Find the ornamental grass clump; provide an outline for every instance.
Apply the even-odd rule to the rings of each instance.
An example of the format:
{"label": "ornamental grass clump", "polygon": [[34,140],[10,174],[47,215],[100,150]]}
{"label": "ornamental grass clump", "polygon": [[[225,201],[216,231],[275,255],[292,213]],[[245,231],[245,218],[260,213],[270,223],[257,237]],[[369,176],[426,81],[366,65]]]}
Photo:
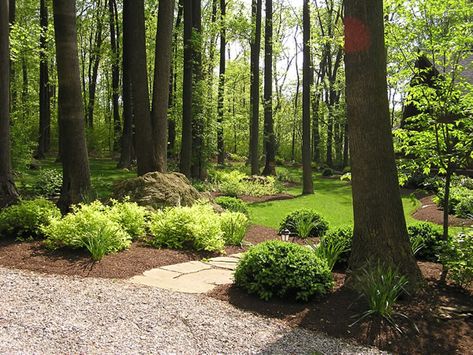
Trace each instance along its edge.
{"label": "ornamental grass clump", "polygon": [[351,249],[353,237],[353,230],[350,228],[339,228],[339,229],[329,232],[330,233],[320,239],[320,243],[315,246],[311,246],[319,257],[326,260],[330,270],[334,269],[335,265],[347,264]]}
{"label": "ornamental grass clump", "polygon": [[235,212],[224,212],[219,216],[224,239],[226,245],[241,246],[249,225],[249,221],[247,217],[243,213]]}
{"label": "ornamental grass clump", "polygon": [[359,274],[355,277],[354,284],[354,289],[368,302],[368,310],[357,316],[359,318],[351,325],[353,325],[371,316],[378,316],[385,320],[397,330],[402,333],[402,330],[394,318],[395,315],[408,319],[405,315],[394,311],[394,306],[400,296],[407,293],[406,288],[408,281],[406,276],[400,274],[394,267],[378,262],[375,264],[369,263],[361,269]]}
{"label": "ornamental grass clump", "polygon": [[328,229],[328,222],[319,214],[315,211],[310,209],[297,209],[297,210],[290,212],[283,220],[280,225],[279,230],[280,235],[286,228],[292,234],[304,239],[310,237],[320,237],[324,236]]}
{"label": "ornamental grass clump", "polygon": [[262,299],[267,300],[276,297],[306,301],[314,296],[325,294],[333,285],[333,278],[326,261],[318,256],[309,248],[292,243],[273,240],[256,245],[246,252],[240,261],[235,272],[235,284],[251,294],[255,294]]}

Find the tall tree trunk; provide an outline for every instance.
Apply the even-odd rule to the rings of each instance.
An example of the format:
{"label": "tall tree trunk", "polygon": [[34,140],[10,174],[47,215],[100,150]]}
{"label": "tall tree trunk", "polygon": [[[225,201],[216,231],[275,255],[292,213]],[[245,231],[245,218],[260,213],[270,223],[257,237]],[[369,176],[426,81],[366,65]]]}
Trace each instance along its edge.
{"label": "tall tree trunk", "polygon": [[29,111],[28,107],[29,103],[29,84],[28,71],[27,60],[25,54],[24,54],[21,61],[22,75],[22,90],[21,94],[22,110],[21,108],[22,114],[22,119],[26,122]]}
{"label": "tall tree trunk", "polygon": [[[16,74],[14,62],[10,60],[10,89],[10,112],[14,112],[17,108],[17,99],[16,78]],[[16,0],[7,0],[8,3],[9,1],[8,20],[12,28],[16,21]]]}
{"label": "tall tree trunk", "polygon": [[273,89],[272,90],[273,74],[273,5],[272,0],[266,0],[265,17],[265,67],[264,90],[264,133],[263,137],[266,150],[265,166],[262,175],[276,175],[275,167],[276,141],[275,141],[272,103]]}
{"label": "tall tree trunk", "polygon": [[76,0],[67,1],[53,0],[57,68],[59,88],[59,112],[61,143],[61,154],[63,170],[63,184],[58,205],[63,212],[68,211],[71,205],[83,201],[88,195],[90,191],[90,174],[84,124],[84,109],[81,94],[80,74],[77,43],[76,20]]}
{"label": "tall tree trunk", "polygon": [[103,25],[102,2],[99,0],[97,1],[96,16],[96,28],[93,42],[90,48],[91,52],[89,62],[89,85],[88,89],[87,112],[87,121],[89,129],[93,129],[94,125],[94,118],[95,100],[97,87],[98,73],[101,57],[101,52],[103,40]]}
{"label": "tall tree trunk", "polygon": [[250,100],[250,108],[251,112],[250,123],[250,138],[249,151],[251,170],[252,175],[259,175],[259,122],[260,88],[260,70],[259,63],[260,59],[261,41],[262,4],[262,0],[252,0],[252,22],[254,30],[252,31],[251,44],[251,77]]}
{"label": "tall tree trunk", "polygon": [[152,133],[152,124],[150,114],[150,104],[148,86],[147,61],[146,56],[145,33],[144,0],[124,0],[123,19],[124,61],[126,57],[126,65],[125,70],[129,71],[129,84],[132,103],[132,109],[135,127],[136,142],[135,149],[137,160],[137,172],[139,176],[157,170],[157,163]]}
{"label": "tall tree trunk", "polygon": [[193,25],[193,58],[194,62],[193,69],[193,107],[192,111],[193,117],[192,136],[193,140],[192,145],[192,151],[193,153],[191,169],[191,176],[196,179],[203,180],[207,177],[207,155],[204,137],[205,124],[203,103],[204,93],[204,86],[202,60],[202,9],[201,0],[195,0],[192,9],[193,13],[192,17]]}
{"label": "tall tree trunk", "polygon": [[10,61],[9,38],[9,26],[8,15],[9,11],[8,0],[0,0],[0,209],[13,203],[18,199],[18,194],[13,179],[11,164],[10,135],[9,93],[10,75]]}
{"label": "tall tree trunk", "polygon": [[123,61],[123,128],[121,137],[120,142],[121,148],[120,155],[120,159],[117,166],[118,168],[127,169],[131,168],[132,160],[134,155],[133,134],[133,120],[132,103],[130,83],[129,74],[127,70],[126,71],[127,65],[126,60],[124,56]]}
{"label": "tall tree trunk", "polygon": [[191,178],[192,150],[193,150],[192,143],[193,109],[192,111],[193,95],[193,50],[192,46],[193,22],[193,1],[184,1],[184,61],[182,105],[183,105],[182,132],[180,162],[180,172]]}
{"label": "tall tree trunk", "polygon": [[174,0],[162,0],[159,2],[158,19],[158,24],[156,36],[155,61],[154,86],[153,89],[153,101],[151,117],[153,125],[153,135],[155,146],[157,161],[157,169],[161,172],[166,172],[167,168],[168,123],[168,111],[169,89],[173,30],[174,12]]}
{"label": "tall tree trunk", "polygon": [[175,157],[176,128],[176,123],[174,115],[174,110],[177,97],[178,62],[178,35],[182,21],[183,7],[183,0],[178,0],[178,11],[174,30],[173,51],[173,59],[172,64],[170,85],[169,96],[169,109],[172,113],[169,118],[168,123],[168,157]]}
{"label": "tall tree trunk", "polygon": [[45,153],[49,152],[50,145],[50,131],[51,115],[50,98],[49,75],[49,68],[48,64],[46,35],[48,28],[48,10],[46,0],[40,0],[40,24],[41,28],[40,41],[40,69],[39,92],[39,126],[38,145],[35,157],[38,159],[45,159]]}
{"label": "tall tree trunk", "polygon": [[349,143],[348,130],[348,126],[347,122],[345,122],[344,129],[343,152],[343,168],[349,166]]}
{"label": "tall tree trunk", "polygon": [[363,1],[347,0],[345,4],[345,46],[346,96],[352,166],[352,175],[354,219],[354,237],[349,266],[352,274],[351,280],[358,274],[367,261],[380,262],[393,266],[408,278],[410,289],[415,290],[420,284],[422,277],[412,252],[407,232],[398,182],[390,123],[387,87],[386,55],[384,41],[383,0],[367,0]]}
{"label": "tall tree trunk", "polygon": [[119,100],[120,96],[119,88],[120,80],[120,73],[119,34],[119,26],[117,18],[117,9],[116,0],[108,0],[109,25],[112,62],[112,96],[113,118],[113,151],[119,151],[121,127]]}
{"label": "tall tree trunk", "polygon": [[303,9],[303,92],[303,100],[302,131],[302,153],[303,175],[303,194],[313,194],[314,192],[312,175],[311,142],[311,124],[310,120],[311,90],[311,70],[310,65],[311,61],[310,44],[311,35],[310,34],[310,13],[309,0],[304,0]]}
{"label": "tall tree trunk", "polygon": [[220,31],[220,58],[219,75],[218,98],[218,109],[217,132],[217,139],[218,161],[218,165],[224,165],[225,161],[225,153],[223,128],[224,112],[225,79],[226,61],[225,53],[226,45],[225,17],[226,13],[226,0],[220,0],[220,12],[221,16]]}
{"label": "tall tree trunk", "polygon": [[300,85],[300,75],[299,70],[298,53],[299,53],[297,49],[298,47],[297,37],[295,37],[296,55],[295,65],[296,71],[296,90],[294,102],[294,113],[292,121],[291,147],[291,162],[295,162],[296,137],[297,129],[297,118],[299,114],[299,107]]}

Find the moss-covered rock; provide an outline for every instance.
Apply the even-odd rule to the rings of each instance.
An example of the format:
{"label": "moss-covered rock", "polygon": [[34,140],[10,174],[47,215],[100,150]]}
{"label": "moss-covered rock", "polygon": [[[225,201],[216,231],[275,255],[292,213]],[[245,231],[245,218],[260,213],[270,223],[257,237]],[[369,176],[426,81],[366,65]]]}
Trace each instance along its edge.
{"label": "moss-covered rock", "polygon": [[125,180],[118,183],[114,186],[114,197],[120,200],[129,195],[130,201],[138,203],[139,205],[154,209],[159,209],[164,207],[183,206],[190,206],[203,197],[191,184],[187,178],[183,174],[177,173],[167,173],[151,172],[142,176]]}

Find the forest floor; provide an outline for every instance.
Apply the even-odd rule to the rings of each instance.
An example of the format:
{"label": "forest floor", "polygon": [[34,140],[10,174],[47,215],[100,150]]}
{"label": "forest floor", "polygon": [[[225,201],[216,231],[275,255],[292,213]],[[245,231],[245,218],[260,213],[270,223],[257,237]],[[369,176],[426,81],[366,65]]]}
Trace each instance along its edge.
{"label": "forest floor", "polygon": [[229,303],[241,310],[282,320],[288,325],[326,333],[331,336],[357,342],[361,345],[367,345],[398,354],[469,354],[473,348],[473,289],[465,290],[450,285],[442,286],[439,281],[442,265],[426,262],[418,262],[427,283],[424,289],[414,296],[403,299],[395,306],[395,311],[410,318],[395,317],[403,332],[402,334],[379,318],[371,318],[352,325],[366,309],[366,304],[354,292],[343,287],[345,275],[341,270],[333,274],[337,285],[326,295],[315,299],[307,303],[299,303],[283,300],[263,301],[233,285],[222,285],[209,292],[209,296]]}

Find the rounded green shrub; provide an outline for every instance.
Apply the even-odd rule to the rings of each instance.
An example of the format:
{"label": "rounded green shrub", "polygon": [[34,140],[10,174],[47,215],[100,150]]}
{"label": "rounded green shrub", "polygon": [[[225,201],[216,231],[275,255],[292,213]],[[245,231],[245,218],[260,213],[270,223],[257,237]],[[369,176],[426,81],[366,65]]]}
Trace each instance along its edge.
{"label": "rounded green shrub", "polygon": [[228,196],[220,196],[215,199],[215,203],[216,203],[226,210],[230,211],[231,212],[237,212],[245,214],[247,216],[249,215],[249,211],[246,203],[243,201],[237,198]]}
{"label": "rounded green shrub", "polygon": [[255,294],[262,299],[268,300],[275,296],[285,298],[306,301],[313,296],[325,294],[333,285],[333,278],[325,260],[321,259],[309,248],[292,243],[272,240],[254,246],[242,257],[235,272],[235,284],[251,294]]}
{"label": "rounded green shrub", "polygon": [[64,247],[75,249],[87,249],[95,260],[99,260],[104,255],[126,249],[131,245],[131,237],[126,231],[121,224],[112,219],[110,213],[110,207],[103,205],[100,201],[96,201],[90,204],[82,204],[77,206],[73,206],[72,212],[68,214],[62,219],[58,218],[53,219],[49,225],[42,228],[43,233],[48,237],[45,242],[46,246],[53,250]]}
{"label": "rounded green shrub", "polygon": [[132,239],[136,239],[140,237],[144,237],[146,233],[147,222],[147,218],[149,214],[145,207],[140,206],[136,203],[128,201],[126,198],[124,202],[119,202],[115,200],[111,200],[112,204],[108,212],[111,220],[116,222],[130,235]]}
{"label": "rounded green shrub", "polygon": [[280,224],[279,233],[287,229],[289,230],[291,234],[296,235],[302,238],[311,237],[322,237],[327,232],[328,228],[328,222],[319,214],[315,211],[310,209],[297,209],[287,215]]}
{"label": "rounded green shrub", "polygon": [[330,177],[334,175],[334,173],[333,169],[329,168],[324,168],[322,171],[322,176],[326,177]]}
{"label": "rounded green shrub", "polygon": [[177,249],[190,249],[220,252],[224,250],[225,243],[224,234],[221,228],[220,218],[218,214],[214,212],[210,205],[197,204],[191,207],[181,207],[169,208],[162,211],[159,211],[151,216],[150,229],[152,237],[149,241],[150,245],[158,248],[163,247]]}
{"label": "rounded green shrub", "polygon": [[54,203],[42,198],[38,199],[32,200],[24,200],[15,205],[9,207],[0,211],[0,235],[5,237],[28,238],[35,238],[44,236],[40,226],[48,225],[52,219],[59,218],[61,217],[61,213]]}
{"label": "rounded green shrub", "polygon": [[33,185],[33,192],[37,195],[47,197],[54,197],[59,195],[61,191],[62,185],[62,172],[54,169],[43,169],[39,172],[38,176]]}
{"label": "rounded green shrub", "polygon": [[408,227],[408,233],[411,243],[420,245],[420,249],[416,254],[416,258],[428,261],[437,262],[438,258],[437,256],[440,251],[440,249],[442,238],[442,232],[438,228],[434,228],[431,224],[425,223],[418,223]]}

